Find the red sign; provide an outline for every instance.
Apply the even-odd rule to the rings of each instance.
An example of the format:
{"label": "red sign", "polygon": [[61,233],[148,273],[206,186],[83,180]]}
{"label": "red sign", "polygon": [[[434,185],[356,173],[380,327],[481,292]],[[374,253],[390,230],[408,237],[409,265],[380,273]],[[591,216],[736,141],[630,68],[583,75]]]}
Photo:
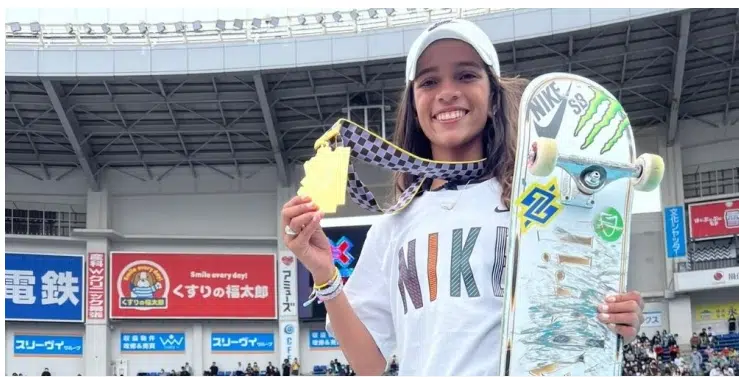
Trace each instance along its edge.
{"label": "red sign", "polygon": [[87,306],[87,320],[106,320],[105,303],[105,293],[106,295],[105,281],[106,253],[93,252],[87,255]]}
{"label": "red sign", "polygon": [[216,254],[111,252],[111,318],[184,318],[277,319],[276,283],[276,260],[274,254]]}
{"label": "red sign", "polygon": [[690,237],[693,239],[700,239],[730,237],[739,233],[739,197],[732,200],[725,200],[691,204],[688,205],[688,209],[690,224]]}

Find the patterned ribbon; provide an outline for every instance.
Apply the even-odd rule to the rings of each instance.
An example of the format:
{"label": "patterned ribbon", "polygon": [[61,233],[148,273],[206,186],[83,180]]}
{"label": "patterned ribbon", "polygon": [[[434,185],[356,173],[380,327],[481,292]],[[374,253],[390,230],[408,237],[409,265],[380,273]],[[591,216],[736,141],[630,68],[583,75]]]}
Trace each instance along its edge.
{"label": "patterned ribbon", "polygon": [[395,213],[406,207],[421,189],[425,179],[442,179],[450,181],[468,181],[480,177],[484,171],[484,160],[457,162],[450,162],[429,160],[414,155],[353,122],[346,119],[339,119],[329,131],[317,141],[316,145],[332,140],[350,149],[351,158],[382,168],[412,174],[414,180],[403,192],[397,202],[388,209],[382,209],[378,203],[374,195],[361,181],[350,159],[348,174],[348,184],[347,189],[352,201],[365,210],[381,213]]}

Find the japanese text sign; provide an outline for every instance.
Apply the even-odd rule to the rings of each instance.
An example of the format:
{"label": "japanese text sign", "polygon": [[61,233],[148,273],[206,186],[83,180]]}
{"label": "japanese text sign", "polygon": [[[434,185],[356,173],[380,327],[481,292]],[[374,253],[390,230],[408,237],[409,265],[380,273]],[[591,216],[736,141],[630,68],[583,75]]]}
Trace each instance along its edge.
{"label": "japanese text sign", "polygon": [[106,315],[105,308],[105,296],[106,292],[105,285],[105,281],[106,253],[94,252],[96,253],[88,253],[87,266],[87,320],[105,320]]}
{"label": "japanese text sign", "polygon": [[681,206],[675,206],[673,207],[668,207],[664,209],[664,225],[666,254],[668,258],[683,258],[687,256],[687,244],[685,228],[685,221],[684,208]]}
{"label": "japanese text sign", "polygon": [[273,333],[233,333],[215,332],[211,334],[211,352],[273,352],[275,349],[275,338]]}
{"label": "japanese text sign", "polygon": [[28,321],[65,322],[84,322],[84,283],[85,279],[84,268],[84,255],[43,254],[5,253],[5,298],[6,320]]}
{"label": "japanese text sign", "polygon": [[223,254],[111,252],[110,261],[110,298],[110,318],[209,318],[232,319],[275,319],[277,315],[276,280],[276,262],[274,254]]}
{"label": "japanese text sign", "polygon": [[335,338],[332,337],[327,331],[323,330],[310,330],[309,344],[310,348],[338,348],[338,344]]}
{"label": "japanese text sign", "polygon": [[690,225],[690,238],[698,240],[716,238],[730,237],[739,233],[739,197],[732,200],[723,200],[691,204],[688,205]]}
{"label": "japanese text sign", "polygon": [[82,357],[83,353],[83,336],[79,335],[33,335],[15,334],[13,339],[14,355],[23,356],[38,356],[42,357],[63,356],[75,356]]}
{"label": "japanese text sign", "polygon": [[185,333],[181,332],[121,332],[120,339],[120,352],[138,353],[145,352],[149,353],[168,352],[185,352],[186,348],[186,338]]}
{"label": "japanese text sign", "polygon": [[643,313],[644,321],[641,326],[642,328],[647,327],[662,327],[662,311],[648,311]]}

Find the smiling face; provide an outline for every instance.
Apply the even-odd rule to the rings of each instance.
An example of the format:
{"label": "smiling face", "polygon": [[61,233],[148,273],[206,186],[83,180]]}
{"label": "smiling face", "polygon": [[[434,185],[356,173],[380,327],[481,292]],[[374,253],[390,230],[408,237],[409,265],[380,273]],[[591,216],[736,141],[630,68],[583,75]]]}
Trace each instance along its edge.
{"label": "smiling face", "polygon": [[483,61],[470,45],[458,40],[439,40],[428,47],[418,60],[416,77],[413,83],[414,105],[418,121],[423,132],[430,142],[434,160],[458,161],[479,159],[483,157],[483,130],[490,113],[490,83]]}

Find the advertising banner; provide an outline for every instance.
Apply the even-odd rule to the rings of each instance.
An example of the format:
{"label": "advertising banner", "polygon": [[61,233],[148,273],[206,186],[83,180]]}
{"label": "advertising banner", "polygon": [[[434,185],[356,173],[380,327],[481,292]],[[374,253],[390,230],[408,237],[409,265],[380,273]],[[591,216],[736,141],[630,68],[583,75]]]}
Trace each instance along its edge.
{"label": "advertising banner", "polygon": [[734,303],[715,304],[696,305],[695,312],[696,321],[701,322],[715,322],[729,319],[732,315],[735,318],[739,317],[739,302],[732,302]]}
{"label": "advertising banner", "polygon": [[114,319],[137,318],[164,318],[277,319],[276,274],[275,254],[223,254],[112,252],[110,259],[110,298],[110,317]]}
{"label": "advertising banner", "polygon": [[105,299],[105,285],[106,253],[98,252],[93,253],[88,253],[87,260],[87,318],[88,322],[94,320],[106,320]]}
{"label": "advertising banner", "polygon": [[52,357],[82,357],[83,353],[83,336],[79,335],[35,335],[15,334],[13,339],[14,345],[14,355],[19,356]]}
{"label": "advertising banner", "polygon": [[184,332],[121,332],[120,339],[120,352],[124,353],[127,352],[129,353],[134,352],[138,353],[145,352],[153,353],[170,352],[185,352],[186,348],[186,337]]}
{"label": "advertising banner", "polygon": [[684,272],[675,273],[675,288],[676,292],[694,291],[708,289],[734,287],[739,287],[739,266],[730,268]]}
{"label": "advertising banner", "polygon": [[299,348],[299,329],[297,321],[280,321],[279,325],[280,327],[280,361],[287,359],[291,362],[297,357],[300,361]]}
{"label": "advertising banner", "polygon": [[327,331],[323,330],[311,330],[310,332],[309,347],[313,349],[333,349],[338,348],[338,344],[335,338],[332,337]]}
{"label": "advertising banner", "polygon": [[211,334],[211,351],[215,353],[218,352],[273,352],[275,349],[275,338],[273,333],[243,333],[217,332]]}
{"label": "advertising banner", "polygon": [[84,256],[80,255],[45,254],[32,254],[5,252],[5,297],[6,321],[84,322],[84,290],[83,286],[85,281],[84,267]]}
{"label": "advertising banner", "polygon": [[732,200],[722,200],[690,204],[688,205],[688,209],[690,225],[690,238],[697,240],[730,237],[739,233],[739,197]]}
{"label": "advertising banner", "polygon": [[685,218],[683,205],[664,208],[664,227],[666,252],[667,258],[683,258],[687,256],[687,242],[685,228]]}
{"label": "advertising banner", "polygon": [[298,317],[298,310],[297,303],[298,299],[297,284],[297,266],[298,262],[292,252],[286,251],[280,252],[278,264],[279,268],[278,282],[279,286],[279,317],[290,320]]}

